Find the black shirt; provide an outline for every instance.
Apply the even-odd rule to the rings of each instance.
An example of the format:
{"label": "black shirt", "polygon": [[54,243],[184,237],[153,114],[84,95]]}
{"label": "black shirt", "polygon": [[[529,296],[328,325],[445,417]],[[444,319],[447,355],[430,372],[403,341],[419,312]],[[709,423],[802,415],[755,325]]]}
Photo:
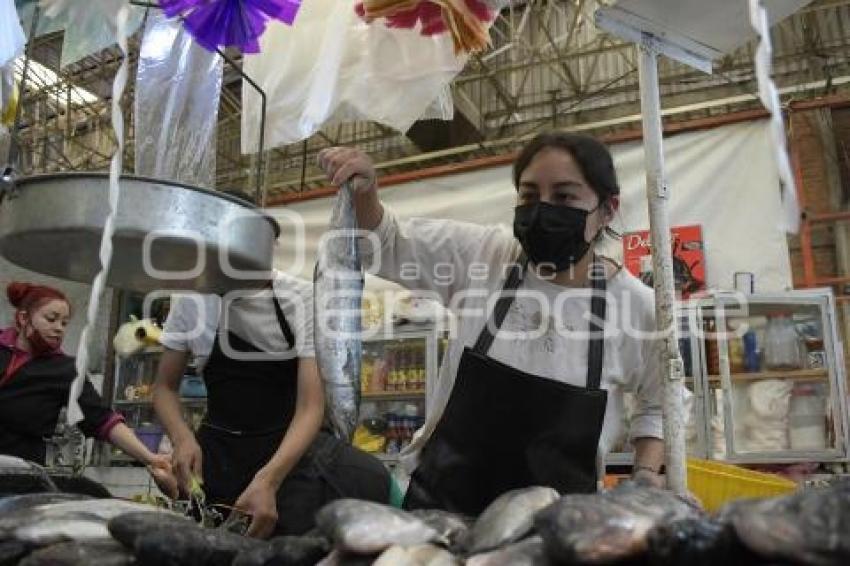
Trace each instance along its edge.
{"label": "black shirt", "polygon": [[[46,439],[54,434],[60,412],[67,403],[70,387],[76,375],[74,358],[63,354],[33,358],[20,367],[0,388],[0,453],[20,457],[43,465],[46,458]],[[85,419],[79,423],[79,427],[86,436],[94,436],[98,430],[113,414],[112,410],[104,404],[100,396],[90,382],[86,379],[79,401]],[[12,357],[12,350],[0,345],[0,375],[3,375]]]}

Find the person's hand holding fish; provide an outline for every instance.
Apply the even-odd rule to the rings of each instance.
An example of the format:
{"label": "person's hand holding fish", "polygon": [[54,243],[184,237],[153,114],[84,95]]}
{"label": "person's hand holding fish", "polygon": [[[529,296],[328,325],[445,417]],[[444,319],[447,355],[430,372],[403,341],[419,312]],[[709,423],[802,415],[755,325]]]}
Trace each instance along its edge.
{"label": "person's hand holding fish", "polygon": [[373,192],[377,187],[377,178],[374,164],[368,155],[364,152],[354,148],[344,147],[334,147],[325,149],[319,152],[317,161],[319,166],[326,174],[334,186],[340,187],[344,183],[350,180],[355,193],[361,193]]}
{"label": "person's hand holding fish", "polygon": [[179,493],[178,481],[173,471],[171,460],[167,455],[156,454],[148,464],[147,468],[154,481],[161,492],[168,497],[173,499],[177,497]]}
{"label": "person's hand holding fish", "polygon": [[272,481],[258,474],[241,494],[234,504],[235,509],[252,517],[246,536],[264,539],[269,537],[274,531],[278,516],[277,512],[276,495],[278,486]]}
{"label": "person's hand holding fish", "polygon": [[201,449],[194,437],[192,437],[175,442],[172,458],[172,462],[173,470],[177,480],[180,491],[185,494],[190,494],[192,487],[192,477],[202,477],[202,454]]}

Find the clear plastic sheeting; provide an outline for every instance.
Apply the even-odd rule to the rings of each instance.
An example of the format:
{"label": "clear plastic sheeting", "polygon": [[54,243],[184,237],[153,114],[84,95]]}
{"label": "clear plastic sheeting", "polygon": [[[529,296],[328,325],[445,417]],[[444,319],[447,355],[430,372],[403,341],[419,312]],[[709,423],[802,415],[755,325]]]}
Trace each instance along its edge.
{"label": "clear plastic sheeting", "polygon": [[[351,2],[328,2],[305,0],[293,27],[271,22],[261,41],[261,54],[245,57],[245,71],[268,94],[265,147],[273,147],[301,141],[322,128],[337,123],[370,120],[403,132],[428,111],[428,117],[452,117],[445,104],[446,87],[466,63],[466,57],[456,57],[449,34],[423,37],[415,30],[390,29],[379,23],[368,25],[358,17]],[[245,154],[257,151],[261,113],[261,97],[251,86],[243,83],[242,149]],[[432,105],[442,95],[442,102],[436,102],[437,113]]]}
{"label": "clear plastic sheeting", "polygon": [[152,12],[146,24],[140,50],[136,83],[135,110],[135,168],[137,174],[208,187],[215,186],[216,129],[223,65],[221,57],[200,47],[185,30],[178,19],[168,19],[162,12]]}
{"label": "clear plastic sheeting", "polygon": [[450,85],[446,85],[418,119],[421,120],[438,120],[451,121],[454,116],[454,109],[453,98]]}
{"label": "clear plastic sheeting", "polygon": [[4,67],[17,57],[23,53],[23,49],[25,42],[25,36],[18,18],[13,0],[0,0],[0,67]]}
{"label": "clear plastic sheeting", "polygon": [[[128,12],[127,31],[131,36],[143,21],[145,9],[130,5],[124,0],[42,0],[42,7],[35,36],[65,30],[60,63],[61,67],[77,62],[86,56],[100,51],[116,43],[114,31],[114,22],[119,9],[126,6]],[[35,5],[39,2],[33,0],[15,0],[25,33],[29,33]]]}

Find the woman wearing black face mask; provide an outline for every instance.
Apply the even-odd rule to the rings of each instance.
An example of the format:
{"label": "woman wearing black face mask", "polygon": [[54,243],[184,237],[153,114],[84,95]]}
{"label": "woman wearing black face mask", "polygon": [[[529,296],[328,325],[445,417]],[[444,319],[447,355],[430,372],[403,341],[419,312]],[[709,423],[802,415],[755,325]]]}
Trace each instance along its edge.
{"label": "woman wearing black face mask", "polygon": [[[63,293],[50,287],[14,281],[7,286],[7,297],[14,310],[14,325],[0,330],[0,455],[14,456],[44,465],[46,457],[46,439],[54,434],[61,409],[67,404],[71,384],[76,375],[74,359],[62,353],[61,345],[70,316],[70,303]],[[83,433],[110,442],[146,465],[156,483],[165,494],[176,497],[177,483],[168,458],[151,452],[124,423],[124,419],[106,406],[90,382],[85,381],[79,401],[84,417],[79,426]]]}
{"label": "woman wearing black face mask", "polygon": [[[505,490],[532,485],[550,485],[563,493],[596,491],[602,471],[599,461],[623,433],[624,392],[634,392],[636,404],[629,431],[635,450],[635,475],[649,484],[663,485],[658,473],[662,465],[660,344],[655,335],[653,292],[612,261],[595,255],[594,243],[607,228],[619,204],[619,189],[611,157],[604,145],[586,136],[554,133],[539,135],[524,148],[514,164],[513,180],[518,193],[512,234],[500,226],[488,227],[434,219],[399,220],[378,201],[373,165],[363,153],[342,147],[324,150],[318,160],[335,185],[353,181],[359,226],[374,231],[381,243],[377,274],[411,288],[431,291],[462,317],[443,362],[432,411],[402,459],[413,472],[405,503],[407,508],[436,507],[474,515]],[[453,273],[451,280],[434,274]]]}

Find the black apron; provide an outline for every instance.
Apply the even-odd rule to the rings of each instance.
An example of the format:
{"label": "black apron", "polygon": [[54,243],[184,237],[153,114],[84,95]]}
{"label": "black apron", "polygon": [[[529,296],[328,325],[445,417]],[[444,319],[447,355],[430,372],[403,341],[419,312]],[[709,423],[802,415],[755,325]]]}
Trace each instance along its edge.
{"label": "black apron", "polygon": [[[607,391],[600,388],[604,353],[603,326],[606,312],[604,268],[595,262],[591,274],[593,289],[586,389],[526,373],[486,356],[495,338],[487,323],[473,348],[465,348],[460,360],[455,383],[447,406],[433,433],[422,449],[419,465],[413,473],[404,504],[405,509],[436,508],[476,516],[499,495],[512,489],[536,485],[550,486],[562,493],[588,493],[597,490],[597,451],[607,403]],[[493,313],[493,327],[498,331],[513,301],[515,291],[520,284],[528,261],[522,258],[511,269]]]}
{"label": "black apron", "polygon": [[[298,375],[298,359],[294,353],[287,359],[239,360],[226,356],[219,342],[219,330],[203,373],[208,394],[206,416],[197,435],[202,450],[204,489],[209,503],[232,506],[257,473],[277,451],[295,413]],[[289,473],[277,493],[278,522],[275,535],[300,535],[314,527],[314,514],[327,502],[340,497],[355,497],[386,503],[389,496],[389,476],[383,464],[322,430],[302,457]],[[277,299],[273,298],[275,314],[290,351],[295,347],[295,339]],[[229,346],[237,352],[258,353],[262,351],[228,331]]]}

